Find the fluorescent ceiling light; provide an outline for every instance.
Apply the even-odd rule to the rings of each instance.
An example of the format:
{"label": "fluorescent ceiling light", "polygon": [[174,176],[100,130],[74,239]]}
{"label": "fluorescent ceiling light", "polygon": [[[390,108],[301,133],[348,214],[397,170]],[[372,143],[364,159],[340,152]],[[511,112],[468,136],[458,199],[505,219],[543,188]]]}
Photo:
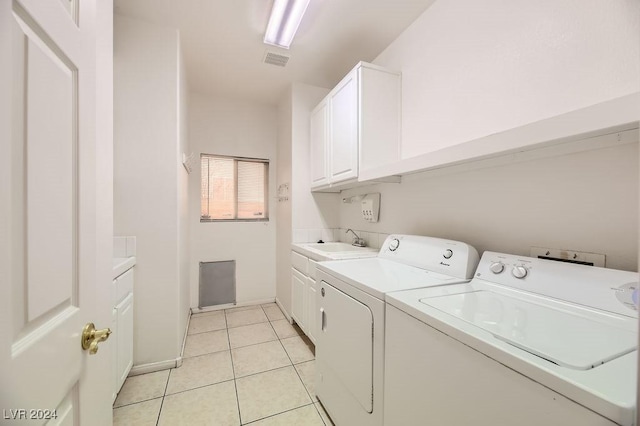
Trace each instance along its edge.
{"label": "fluorescent ceiling light", "polygon": [[264,39],[264,43],[288,49],[292,43],[293,39],[308,5],[310,0],[274,0],[273,6]]}

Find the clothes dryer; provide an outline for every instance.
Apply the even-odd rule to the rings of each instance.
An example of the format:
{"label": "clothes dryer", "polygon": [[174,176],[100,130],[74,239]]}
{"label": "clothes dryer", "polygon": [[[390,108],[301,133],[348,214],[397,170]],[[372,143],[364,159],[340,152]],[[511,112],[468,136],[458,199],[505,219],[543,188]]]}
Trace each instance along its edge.
{"label": "clothes dryer", "polygon": [[383,388],[385,309],[384,299],[387,292],[413,288],[443,286],[467,281],[471,278],[479,259],[477,251],[473,247],[461,242],[413,235],[391,235],[384,242],[377,257],[364,259],[320,262],[318,266],[317,322],[320,326],[316,342],[317,396],[337,426],[381,426],[383,422]]}

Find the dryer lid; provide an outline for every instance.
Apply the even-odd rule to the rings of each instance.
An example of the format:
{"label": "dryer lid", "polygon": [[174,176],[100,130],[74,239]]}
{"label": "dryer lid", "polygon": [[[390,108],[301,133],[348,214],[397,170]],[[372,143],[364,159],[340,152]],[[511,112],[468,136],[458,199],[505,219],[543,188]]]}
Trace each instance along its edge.
{"label": "dryer lid", "polygon": [[459,283],[464,280],[382,258],[353,259],[349,260],[320,262],[317,268],[379,299],[384,299],[384,294],[393,291],[424,287],[428,287]]}
{"label": "dryer lid", "polygon": [[631,319],[595,310],[591,310],[552,300],[532,299],[526,300],[487,290],[477,290],[462,293],[422,298],[420,302],[453,316],[493,334],[496,338],[542,358],[564,367],[581,370],[590,369],[635,350],[637,346],[637,331],[630,330],[629,323]]}

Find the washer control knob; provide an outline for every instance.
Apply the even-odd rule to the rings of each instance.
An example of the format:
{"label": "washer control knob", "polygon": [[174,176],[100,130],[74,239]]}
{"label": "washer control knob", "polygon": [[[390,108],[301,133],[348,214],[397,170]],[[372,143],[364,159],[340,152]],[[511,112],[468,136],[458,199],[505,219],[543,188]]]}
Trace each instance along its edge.
{"label": "washer control knob", "polygon": [[503,272],[505,267],[503,263],[499,262],[495,262],[490,265],[490,270],[495,274],[499,274]]}
{"label": "washer control knob", "polygon": [[398,249],[400,243],[398,239],[396,238],[392,239],[389,244],[389,249],[390,251],[394,251]]}
{"label": "washer control knob", "polygon": [[446,259],[450,259],[453,255],[453,251],[451,249],[447,249],[443,254],[443,257]]}
{"label": "washer control knob", "polygon": [[528,273],[527,269],[523,266],[515,266],[512,270],[512,274],[515,278],[520,279],[524,278],[527,274]]}

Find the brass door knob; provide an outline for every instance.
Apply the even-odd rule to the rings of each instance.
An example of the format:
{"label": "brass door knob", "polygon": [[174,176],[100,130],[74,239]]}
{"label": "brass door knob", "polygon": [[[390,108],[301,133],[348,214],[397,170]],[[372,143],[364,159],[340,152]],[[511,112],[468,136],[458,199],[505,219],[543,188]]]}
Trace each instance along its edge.
{"label": "brass door knob", "polygon": [[90,354],[93,355],[97,353],[98,349],[98,344],[108,339],[112,332],[109,328],[102,329],[97,331],[93,323],[87,323],[83,329],[81,341],[82,347],[84,351],[88,349]]}

